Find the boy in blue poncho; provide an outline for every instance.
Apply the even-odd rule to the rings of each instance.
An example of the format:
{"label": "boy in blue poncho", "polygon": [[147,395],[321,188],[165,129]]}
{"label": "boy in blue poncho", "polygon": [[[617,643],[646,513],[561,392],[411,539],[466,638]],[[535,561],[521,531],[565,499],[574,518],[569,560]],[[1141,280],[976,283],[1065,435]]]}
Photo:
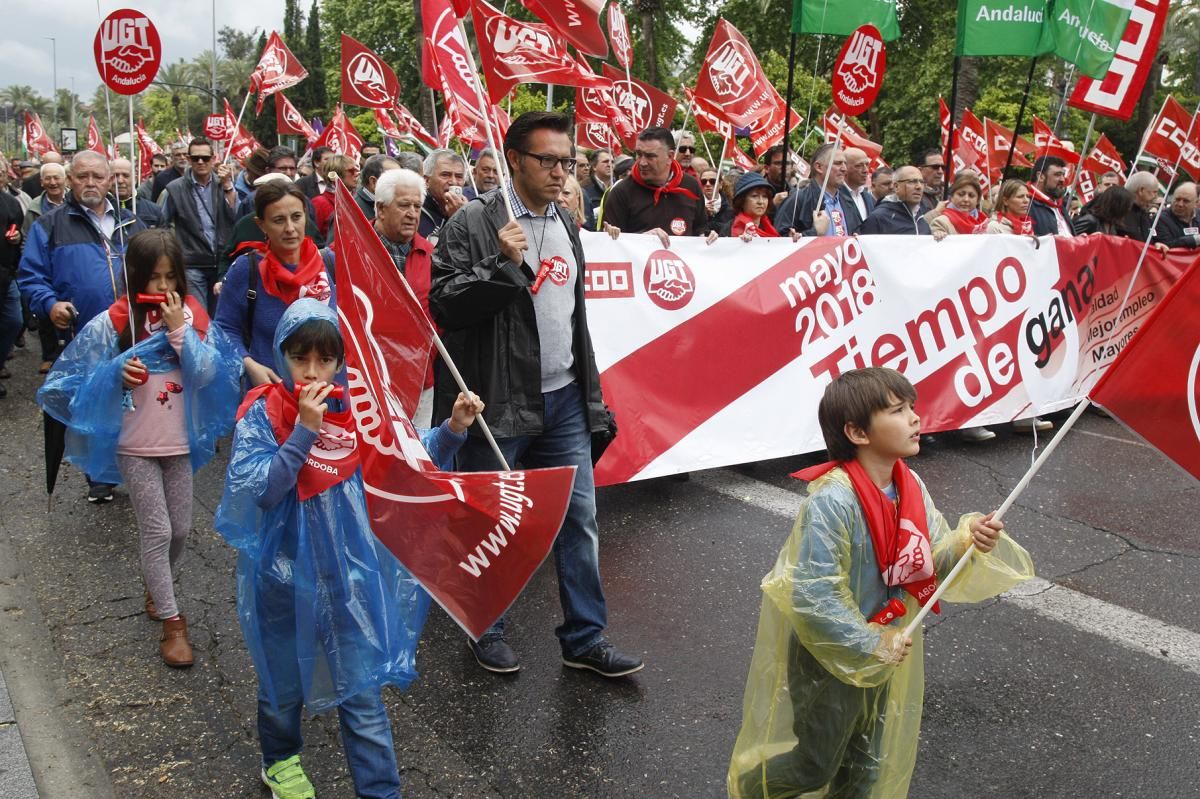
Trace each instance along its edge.
{"label": "boy in blue poncho", "polygon": [[[314,797],[314,789],[300,766],[302,707],[317,713],[337,706],[347,759],[358,797],[399,799],[399,778],[389,721],[379,690],[384,683],[406,687],[415,676],[414,654],[430,598],[371,532],[357,450],[357,433],[350,410],[332,394],[345,355],[334,312],[318,301],[301,298],[287,308],[274,336],[275,369],[284,380],[252,389],[241,406],[222,503],[213,524],[240,553],[238,568],[238,614],[258,676],[258,729],[262,751],[262,780],[278,799]],[[483,405],[477,397],[459,396],[450,419],[421,437],[435,465],[447,469]]]}

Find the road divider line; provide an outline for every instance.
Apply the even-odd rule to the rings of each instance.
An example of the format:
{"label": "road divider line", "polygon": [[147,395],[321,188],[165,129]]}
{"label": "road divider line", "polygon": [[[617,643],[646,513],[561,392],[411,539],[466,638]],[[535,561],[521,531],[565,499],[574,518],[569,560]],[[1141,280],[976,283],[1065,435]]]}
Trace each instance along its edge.
{"label": "road divider line", "polygon": [[[1004,595],[1005,600],[1016,606],[1106,640],[1125,648],[1175,665],[1191,673],[1200,675],[1200,634],[1170,624],[1040,578],[1034,578]],[[714,470],[693,475],[693,482],[708,490],[794,521],[803,495],[744,475],[732,470]]]}

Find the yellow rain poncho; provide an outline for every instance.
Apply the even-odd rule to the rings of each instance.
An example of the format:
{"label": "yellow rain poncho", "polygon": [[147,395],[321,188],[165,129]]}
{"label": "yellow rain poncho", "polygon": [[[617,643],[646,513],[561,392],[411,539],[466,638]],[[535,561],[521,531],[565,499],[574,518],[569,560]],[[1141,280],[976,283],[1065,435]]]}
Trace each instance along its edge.
{"label": "yellow rain poncho", "polygon": [[[743,721],[730,763],[726,786],[732,799],[784,799],[790,797],[837,799],[900,799],[906,797],[915,762],[923,701],[922,630],[914,632],[912,650],[900,666],[893,665],[905,625],[919,609],[916,600],[901,588],[884,585],[861,506],[846,473],[838,467],[812,482],[794,527],[771,572],[764,577],[761,616],[744,698]],[[976,553],[942,597],[946,602],[975,602],[997,595],[1034,576],[1031,559],[1024,549],[1004,534],[990,554]],[[970,544],[969,524],[980,514],[964,515],[952,530],[920,481],[938,578],[948,573]],[[892,597],[903,600],[908,613],[885,627],[868,622]]]}

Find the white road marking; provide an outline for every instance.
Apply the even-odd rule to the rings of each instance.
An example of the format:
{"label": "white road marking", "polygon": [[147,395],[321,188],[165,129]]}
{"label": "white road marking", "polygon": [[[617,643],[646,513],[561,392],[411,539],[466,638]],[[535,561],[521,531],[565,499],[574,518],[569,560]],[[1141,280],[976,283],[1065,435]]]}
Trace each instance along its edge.
{"label": "white road marking", "polygon": [[1136,440],[1123,438],[1086,430],[1082,430],[1077,427],[1070,431],[1075,434],[1079,434],[1091,436],[1125,444],[1137,446],[1144,448],[1150,448],[1145,442]]}
{"label": "white road marking", "polygon": [[[1175,626],[1040,578],[1035,578],[1003,595],[1006,601],[1044,617],[1105,639],[1124,648],[1168,662],[1194,674],[1200,675],[1200,634]],[[795,520],[802,495],[729,470],[715,470],[694,475],[693,480],[705,489],[754,506],[790,520]]]}

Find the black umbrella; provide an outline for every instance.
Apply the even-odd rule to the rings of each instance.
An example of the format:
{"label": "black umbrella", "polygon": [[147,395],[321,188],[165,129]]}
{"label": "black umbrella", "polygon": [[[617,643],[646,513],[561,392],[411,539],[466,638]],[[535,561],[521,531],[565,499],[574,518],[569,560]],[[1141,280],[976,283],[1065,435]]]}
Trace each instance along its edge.
{"label": "black umbrella", "polygon": [[[47,493],[48,497],[47,511],[50,512],[52,505],[52,497],[65,450],[66,425],[47,413],[43,411],[44,449]],[[58,343],[61,352],[73,337],[76,314],[71,307],[71,326],[64,330],[56,328]],[[39,324],[50,322],[48,320],[39,320]]]}

